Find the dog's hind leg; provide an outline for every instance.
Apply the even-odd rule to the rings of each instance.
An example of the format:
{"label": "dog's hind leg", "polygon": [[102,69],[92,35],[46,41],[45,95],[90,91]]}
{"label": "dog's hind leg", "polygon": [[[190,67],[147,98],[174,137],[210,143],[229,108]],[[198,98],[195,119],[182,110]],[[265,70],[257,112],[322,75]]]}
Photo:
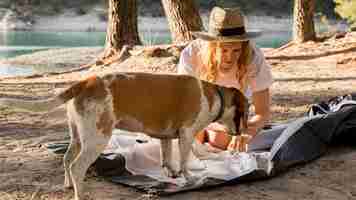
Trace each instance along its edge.
{"label": "dog's hind leg", "polygon": [[68,121],[70,133],[71,137],[70,144],[65,155],[64,156],[63,161],[65,173],[64,187],[67,188],[72,188],[73,185],[70,171],[70,167],[72,163],[79,153],[80,151],[80,142],[77,128],[74,122],[69,118]]}
{"label": "dog's hind leg", "polygon": [[[81,120],[80,124],[77,123],[78,127],[78,130],[80,138],[81,145],[81,149],[79,154],[74,161],[71,166],[71,175],[73,183],[75,195],[75,200],[80,200],[84,197],[83,184],[86,172],[90,165],[97,159],[100,154],[106,147],[112,133],[105,135],[97,131],[97,125],[96,121],[95,112],[92,114],[85,115],[86,119]],[[112,129],[105,129],[108,131],[112,131]]]}

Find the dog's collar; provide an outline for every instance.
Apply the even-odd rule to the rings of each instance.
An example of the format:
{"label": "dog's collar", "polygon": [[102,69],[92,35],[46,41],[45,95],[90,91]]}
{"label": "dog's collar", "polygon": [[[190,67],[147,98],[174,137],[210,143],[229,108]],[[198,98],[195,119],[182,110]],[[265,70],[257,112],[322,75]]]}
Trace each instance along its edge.
{"label": "dog's collar", "polygon": [[220,100],[220,104],[221,103],[219,112],[215,119],[212,121],[214,122],[221,118],[224,112],[224,106],[225,108],[224,101],[224,92],[222,88],[220,86],[216,85],[216,90]]}

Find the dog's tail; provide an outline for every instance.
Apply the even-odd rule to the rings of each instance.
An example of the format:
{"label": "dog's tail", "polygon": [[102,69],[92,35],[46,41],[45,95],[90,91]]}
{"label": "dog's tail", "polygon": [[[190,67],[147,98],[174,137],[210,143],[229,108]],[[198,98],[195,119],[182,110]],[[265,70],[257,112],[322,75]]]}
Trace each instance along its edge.
{"label": "dog's tail", "polygon": [[49,111],[65,103],[71,99],[78,95],[86,88],[88,88],[88,86],[92,85],[92,83],[97,81],[97,77],[95,75],[84,80],[78,82],[73,85],[56,96],[48,99],[40,100],[22,100],[11,98],[0,98],[0,105],[3,106],[13,107],[30,111],[37,112],[42,112]]}

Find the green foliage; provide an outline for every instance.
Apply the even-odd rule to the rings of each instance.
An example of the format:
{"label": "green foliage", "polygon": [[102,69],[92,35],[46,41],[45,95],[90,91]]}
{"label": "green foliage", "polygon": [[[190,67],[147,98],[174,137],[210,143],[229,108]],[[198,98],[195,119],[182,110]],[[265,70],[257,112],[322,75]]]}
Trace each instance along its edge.
{"label": "green foliage", "polygon": [[334,11],[335,5],[335,4],[334,0],[316,0],[315,4],[316,8],[315,9],[315,13],[322,13],[322,15],[324,15],[328,18],[336,18],[336,15]]}
{"label": "green foliage", "polygon": [[351,24],[355,24],[356,22],[356,1],[354,0],[334,0],[336,4],[335,10],[342,18],[347,19],[347,21]]}
{"label": "green foliage", "polygon": [[223,6],[224,4],[224,0],[216,0],[216,5],[219,6]]}

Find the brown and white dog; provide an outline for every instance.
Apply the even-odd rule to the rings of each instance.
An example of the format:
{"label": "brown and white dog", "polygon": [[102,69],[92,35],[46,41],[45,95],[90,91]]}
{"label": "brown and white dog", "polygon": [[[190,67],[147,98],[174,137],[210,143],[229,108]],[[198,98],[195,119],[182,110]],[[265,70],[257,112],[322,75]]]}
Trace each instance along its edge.
{"label": "brown and white dog", "polygon": [[[112,134],[113,127],[130,131],[142,132],[152,137],[161,139],[161,164],[168,176],[174,177],[182,174],[187,178],[191,177],[186,165],[195,134],[214,121],[224,124],[235,134],[239,133],[242,128],[246,128],[248,112],[248,101],[239,90],[215,85],[187,75],[177,75],[138,73],[120,73],[105,75],[101,77],[97,76],[90,77],[75,84],[55,97],[50,99],[38,101],[28,101],[0,98],[0,105],[12,106],[34,111],[48,111],[68,101],[67,108],[68,122],[71,135],[71,143],[64,157],[65,181],[65,187],[74,187],[76,200],[81,199],[83,194],[82,184],[88,167],[96,160],[101,152],[105,149]],[[171,164],[172,158],[171,139],[178,138],[181,158],[179,172],[173,170]]]}

